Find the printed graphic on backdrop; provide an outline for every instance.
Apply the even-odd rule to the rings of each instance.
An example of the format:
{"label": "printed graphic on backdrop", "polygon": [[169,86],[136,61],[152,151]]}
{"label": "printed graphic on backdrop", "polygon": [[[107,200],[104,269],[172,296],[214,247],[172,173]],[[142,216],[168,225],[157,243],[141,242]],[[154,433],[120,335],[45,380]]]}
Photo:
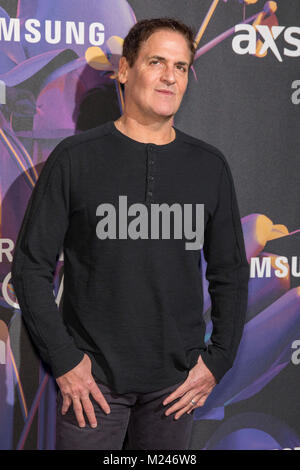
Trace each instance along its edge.
{"label": "printed graphic on backdrop", "polygon": [[[38,356],[21,321],[21,313],[10,280],[10,270],[15,242],[28,201],[44,162],[57,143],[65,137],[118,117],[123,111],[124,97],[116,76],[123,40],[131,26],[137,21],[130,0],[89,0],[87,9],[80,0],[60,0],[27,2],[20,0],[15,3],[14,13],[10,14],[0,0],[0,272],[1,276],[0,321],[0,449],[55,449],[55,420],[56,398],[55,381]],[[241,218],[248,260],[251,268],[247,316],[243,336],[234,365],[207,399],[203,407],[197,408],[194,414],[195,421],[211,421],[218,422],[215,432],[206,438],[203,449],[269,449],[294,448],[300,445],[300,427],[294,429],[284,421],[260,412],[240,413],[226,420],[226,408],[256,395],[275,379],[291,362],[295,365],[300,364],[300,294],[299,251],[300,229],[290,232],[286,226],[272,221],[268,214],[257,212]],[[226,53],[255,57],[259,62],[271,56],[276,65],[300,56],[300,25],[287,25],[281,11],[282,2],[250,0],[207,0],[207,13],[201,18],[195,39],[197,50],[189,81],[198,82],[197,66],[202,56],[229,38],[231,47]],[[220,8],[225,2],[229,15],[233,4],[240,3],[240,21],[206,41],[205,34],[214,24]],[[211,302],[205,277],[206,263],[202,253],[204,300],[203,314],[207,325],[206,338],[208,342],[212,331],[210,315]],[[54,294],[59,307],[63,293],[63,254],[61,253],[54,279]],[[299,81],[295,80],[293,99],[296,103],[300,87]]]}

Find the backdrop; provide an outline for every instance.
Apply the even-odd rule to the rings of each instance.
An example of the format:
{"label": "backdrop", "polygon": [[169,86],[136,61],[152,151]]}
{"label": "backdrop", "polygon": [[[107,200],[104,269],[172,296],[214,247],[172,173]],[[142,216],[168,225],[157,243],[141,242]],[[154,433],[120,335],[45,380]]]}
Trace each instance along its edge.
{"label": "backdrop", "polygon": [[[40,359],[28,335],[11,283],[11,265],[16,239],[29,197],[44,163],[52,149],[65,137],[118,117],[122,112],[122,95],[115,79],[124,36],[138,19],[172,15],[193,26],[198,47],[193,68],[190,72],[188,89],[174,123],[181,130],[215,145],[226,155],[234,177],[248,259],[251,269],[247,315],[243,336],[234,365],[210,395],[204,406],[195,410],[191,449],[279,449],[300,447],[300,409],[299,405],[300,371],[300,222],[299,211],[300,139],[299,135],[300,89],[299,61],[300,51],[300,4],[298,0],[186,0],[88,0],[0,0],[0,343],[0,449],[55,449],[55,382]],[[210,318],[210,301],[204,277],[205,302],[203,312],[207,327],[205,340],[209,341],[212,326]],[[54,290],[59,306],[62,290],[63,261],[59,261],[54,283]]]}

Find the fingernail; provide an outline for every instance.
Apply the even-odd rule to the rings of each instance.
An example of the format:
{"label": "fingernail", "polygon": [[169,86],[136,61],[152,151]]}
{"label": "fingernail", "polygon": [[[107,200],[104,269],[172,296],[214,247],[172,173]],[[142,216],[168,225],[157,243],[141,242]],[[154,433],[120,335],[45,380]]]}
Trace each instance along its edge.
{"label": "fingernail", "polygon": [[97,424],[95,423],[90,426],[93,428],[97,427]]}
{"label": "fingernail", "polygon": [[110,414],[111,410],[109,410],[105,412],[108,414]]}

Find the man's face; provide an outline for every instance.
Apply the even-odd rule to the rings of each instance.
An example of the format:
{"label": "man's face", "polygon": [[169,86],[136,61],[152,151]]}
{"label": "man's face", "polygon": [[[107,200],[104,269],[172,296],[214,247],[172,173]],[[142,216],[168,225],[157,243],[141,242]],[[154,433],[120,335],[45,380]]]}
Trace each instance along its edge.
{"label": "man's face", "polygon": [[183,35],[177,32],[169,30],[160,30],[153,33],[146,41],[141,44],[137,59],[132,68],[129,67],[125,57],[121,58],[119,66],[119,78],[122,83],[126,83],[125,88],[126,109],[132,114],[137,117],[139,116],[170,117],[176,113],[179,107],[188,83],[188,66],[191,58],[191,54],[186,40]]}

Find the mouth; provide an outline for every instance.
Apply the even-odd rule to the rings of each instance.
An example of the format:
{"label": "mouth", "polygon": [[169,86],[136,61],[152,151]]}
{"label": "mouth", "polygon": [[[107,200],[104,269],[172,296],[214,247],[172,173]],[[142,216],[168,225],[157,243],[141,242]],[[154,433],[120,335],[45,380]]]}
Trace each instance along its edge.
{"label": "mouth", "polygon": [[174,95],[174,93],[170,91],[166,90],[154,90],[162,94],[169,95]]}

